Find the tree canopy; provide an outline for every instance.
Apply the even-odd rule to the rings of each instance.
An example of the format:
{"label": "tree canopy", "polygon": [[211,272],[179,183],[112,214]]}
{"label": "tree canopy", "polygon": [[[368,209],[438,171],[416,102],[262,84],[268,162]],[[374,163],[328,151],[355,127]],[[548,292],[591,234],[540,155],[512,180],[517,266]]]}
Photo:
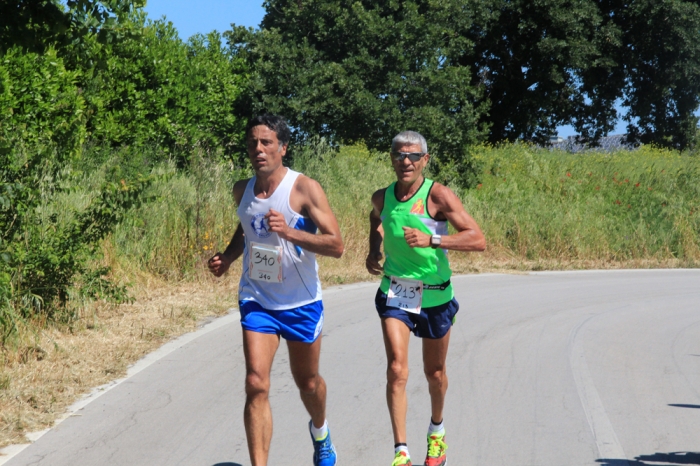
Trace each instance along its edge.
{"label": "tree canopy", "polygon": [[0,3],[0,53],[14,46],[30,52],[43,52],[49,46],[59,47],[80,44],[82,38],[89,34],[98,34],[103,41],[109,40],[111,29],[118,25],[118,20],[133,13],[145,5],[145,0],[66,0],[64,5],[57,0],[11,0]]}
{"label": "tree canopy", "polygon": [[477,119],[486,111],[480,88],[470,85],[470,69],[459,65],[459,58],[473,45],[468,38],[453,34],[448,25],[456,23],[467,27],[474,19],[470,10],[454,0],[434,1],[429,8],[421,1],[367,2],[347,2],[306,0],[296,1],[283,0],[266,2],[267,12],[260,31],[254,34],[242,28],[235,28],[228,38],[254,65],[251,106],[254,111],[273,111],[286,115],[301,135],[319,134],[340,142],[365,141],[369,146],[386,148],[397,131],[407,127],[420,131],[446,150],[459,151],[465,142],[478,140],[486,129]]}
{"label": "tree canopy", "polygon": [[[462,145],[485,139],[492,142],[522,140],[544,142],[559,125],[573,124],[584,140],[591,141],[609,133],[621,115],[627,121],[630,140],[682,149],[694,144],[700,89],[700,2],[679,0],[451,0],[269,0],[264,3],[267,12],[258,32],[236,27],[227,35],[232,47],[254,67],[249,108],[254,112],[265,110],[287,114],[301,137],[308,133],[326,135],[345,142],[363,140],[371,147],[387,147],[390,136],[407,127],[421,131],[445,152],[458,153]],[[619,101],[625,111],[620,115],[615,108]]]}

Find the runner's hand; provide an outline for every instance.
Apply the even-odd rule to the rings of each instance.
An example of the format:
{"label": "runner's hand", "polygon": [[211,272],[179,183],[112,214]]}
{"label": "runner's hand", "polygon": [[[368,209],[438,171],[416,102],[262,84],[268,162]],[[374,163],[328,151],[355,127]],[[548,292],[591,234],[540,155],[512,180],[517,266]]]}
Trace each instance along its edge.
{"label": "runner's hand", "polygon": [[379,275],[383,274],[383,266],[379,262],[383,257],[381,252],[372,253],[367,256],[366,263],[366,267],[369,273],[373,275]]}
{"label": "runner's hand", "polygon": [[404,226],[403,228],[404,232],[404,236],[407,243],[411,248],[421,247],[425,248],[430,246],[430,240],[431,236],[417,229]]}
{"label": "runner's hand", "polygon": [[270,209],[268,213],[265,216],[268,222],[269,227],[269,231],[276,233],[283,239],[288,239],[287,232],[290,228],[287,224],[286,220],[283,214],[277,211]]}
{"label": "runner's hand", "polygon": [[213,257],[209,259],[207,264],[210,272],[217,277],[221,277],[229,268],[232,262],[225,255],[221,253],[217,252]]}

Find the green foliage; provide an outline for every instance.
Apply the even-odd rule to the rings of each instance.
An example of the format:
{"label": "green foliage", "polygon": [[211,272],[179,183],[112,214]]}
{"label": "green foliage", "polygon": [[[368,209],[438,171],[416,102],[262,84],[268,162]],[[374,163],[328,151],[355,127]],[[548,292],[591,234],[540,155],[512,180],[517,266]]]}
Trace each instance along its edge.
{"label": "green foliage", "polygon": [[615,123],[614,104],[617,93],[587,94],[582,77],[593,67],[610,67],[610,58],[601,53],[601,45],[620,45],[618,33],[613,24],[603,24],[597,0],[513,0],[492,0],[480,3],[481,9],[477,20],[455,32],[474,43],[473,50],[467,51],[461,60],[461,64],[472,69],[471,84],[485,87],[484,94],[490,105],[488,114],[481,114],[481,121],[490,125],[489,141],[495,143],[500,141],[531,140],[543,143],[561,125],[579,121],[581,130],[592,128],[597,137],[612,129]]}
{"label": "green foliage", "polygon": [[424,132],[441,157],[441,176],[446,180],[470,177],[476,172],[461,148],[484,137],[491,142],[524,140],[544,143],[559,125],[573,124],[586,142],[593,142],[613,129],[619,116],[615,104],[623,102],[630,140],[679,149],[693,146],[698,123],[694,113],[700,101],[700,6],[696,1],[680,0],[603,1],[591,0],[414,0],[408,1],[268,0],[261,31],[255,32],[238,27],[227,33],[231,47],[254,67],[249,108],[253,113],[265,110],[288,115],[301,139],[316,134],[341,144],[363,141],[370,147],[385,150],[392,135],[405,128]]}
{"label": "green foliage", "polygon": [[628,131],[634,139],[643,143],[681,149],[694,146],[697,142],[698,119],[694,114],[700,103],[700,6],[697,1],[670,0],[666,1],[645,0],[631,3],[618,1],[614,13],[615,20],[622,32],[622,43],[627,45],[619,51],[620,58],[617,63],[618,74],[625,70],[624,104],[630,109],[625,119],[629,122]]}
{"label": "green foliage", "polygon": [[0,164],[0,344],[15,330],[22,319],[57,319],[69,312],[70,296],[119,302],[129,299],[125,288],[109,280],[110,270],[100,262],[103,241],[124,221],[126,213],[151,200],[153,177],[142,176],[161,160],[174,159],[182,169],[192,165],[191,154],[204,152],[238,162],[243,123],[236,108],[246,75],[242,60],[233,56],[215,32],[183,43],[170,22],[147,22],[139,0],[70,0],[64,4],[48,0],[0,6]]}
{"label": "green foliage", "polygon": [[196,146],[208,151],[220,151],[228,157],[241,150],[240,143],[244,123],[234,110],[245,76],[241,60],[231,57],[222,46],[220,36],[216,33],[194,36],[187,45],[181,41],[171,23],[157,21],[142,26],[133,40],[127,40],[104,46],[96,55],[104,57],[104,62],[93,71],[93,77],[86,82],[86,96],[91,117],[87,125],[92,139],[112,145],[156,145],[181,158],[181,167],[187,164],[186,158]]}
{"label": "green foliage", "polygon": [[27,51],[42,53],[51,45],[61,48],[79,46],[86,35],[97,35],[103,43],[113,39],[118,19],[129,15],[145,5],[145,0],[67,0],[64,4],[57,0],[17,0],[0,2],[0,54],[15,46]]}
{"label": "green foliage", "polygon": [[59,40],[55,37],[36,38],[42,46],[10,46],[0,58],[0,149],[12,147],[18,140],[31,147],[48,141],[74,154],[86,139],[93,144],[114,146],[128,145],[161,147],[167,156],[180,157],[180,166],[188,165],[186,159],[195,146],[231,159],[244,152],[241,143],[244,122],[236,108],[246,77],[244,63],[223,47],[220,34],[196,35],[187,44],[180,40],[172,24],[164,21],[148,22],[138,2],[124,0],[112,1],[77,0],[68,2],[68,10],[51,2],[20,6],[19,11],[37,24],[46,25],[46,15],[55,10],[67,20],[71,40]]}
{"label": "green foliage", "polygon": [[431,151],[452,159],[461,159],[464,144],[477,140],[487,127],[478,124],[478,119],[488,105],[476,103],[481,93],[477,87],[469,85],[471,70],[458,64],[459,59],[474,44],[454,33],[458,24],[465,27],[472,22],[471,5],[458,0],[386,2],[356,2],[346,6],[343,2],[323,0],[274,0],[266,2],[267,12],[259,32],[255,33],[239,27],[228,33],[228,38],[236,53],[247,58],[255,68],[251,84],[251,112],[269,111],[283,114],[289,119],[301,140],[311,136],[327,137],[335,143],[349,144],[363,141],[369,148],[386,150],[395,134],[408,128],[422,132],[433,147]]}
{"label": "green foliage", "polygon": [[[64,309],[72,290],[80,296],[91,298],[101,298],[119,302],[129,299],[125,289],[110,283],[105,277],[110,269],[96,264],[102,242],[124,218],[124,214],[145,200],[142,194],[153,179],[141,176],[130,182],[105,180],[87,195],[81,196],[80,174],[56,163],[57,156],[46,153],[41,163],[29,170],[11,173],[13,181],[6,176],[0,180],[0,185],[3,189],[0,199],[0,265],[0,313],[5,316],[0,341],[4,340],[15,326],[7,324],[17,318],[26,319],[42,315],[51,319],[57,317]],[[71,197],[80,199],[79,203],[65,202]]]}
{"label": "green foliage", "polygon": [[14,146],[23,145],[38,147],[48,145],[58,147],[60,157],[76,153],[86,136],[84,107],[85,103],[77,84],[80,76],[80,72],[67,70],[54,49],[48,49],[45,54],[23,53],[17,48],[12,48],[0,60],[0,161],[5,170],[13,170],[13,164],[7,157]]}

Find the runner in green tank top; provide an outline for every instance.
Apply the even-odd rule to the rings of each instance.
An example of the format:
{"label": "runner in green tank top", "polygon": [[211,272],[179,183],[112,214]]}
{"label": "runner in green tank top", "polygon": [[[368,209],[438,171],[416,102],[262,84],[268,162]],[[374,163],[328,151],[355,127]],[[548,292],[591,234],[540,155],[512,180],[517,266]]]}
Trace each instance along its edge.
{"label": "runner in green tank top", "polygon": [[426,208],[430,192],[435,182],[424,178],[418,191],[405,201],[399,201],[396,196],[398,183],[393,183],[384,190],[384,203],[381,217],[384,234],[384,249],[386,256],[384,267],[384,277],[381,284],[381,292],[388,293],[391,276],[414,279],[422,281],[424,288],[422,299],[422,307],[432,307],[447,303],[455,296],[450,282],[451,272],[446,252],[441,248],[417,248],[409,246],[404,237],[404,228],[408,227],[416,229],[429,235],[438,235],[443,236],[447,234],[447,224],[445,220],[439,221],[431,217]]}
{"label": "runner in green tank top", "polygon": [[[412,131],[405,131],[394,137],[391,148],[392,164],[398,181],[372,195],[373,208],[370,214],[369,252],[366,262],[367,271],[375,275],[382,275],[382,282],[375,298],[375,305],[380,316],[387,356],[387,398],[395,444],[393,466],[412,466],[406,440],[406,420],[407,408],[406,385],[408,377],[408,348],[411,331],[423,340],[423,367],[428,381],[431,400],[431,419],[428,431],[428,450],[424,464],[428,466],[442,466],[446,464],[445,430],[443,424],[444,401],[447,388],[446,359],[451,327],[459,307],[450,282],[451,272],[446,250],[461,251],[484,251],[485,239],[478,225],[464,209],[460,200],[449,188],[424,178],[422,173],[430,158],[424,136]],[[448,223],[457,232],[448,236]],[[381,265],[383,244],[386,260]]]}

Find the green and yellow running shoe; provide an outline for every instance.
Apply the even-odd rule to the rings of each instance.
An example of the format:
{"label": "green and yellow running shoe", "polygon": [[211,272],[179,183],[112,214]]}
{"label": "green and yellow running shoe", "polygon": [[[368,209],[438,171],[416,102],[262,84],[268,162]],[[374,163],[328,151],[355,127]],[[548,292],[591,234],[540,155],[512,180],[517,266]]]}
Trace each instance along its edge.
{"label": "green and yellow running shoe", "polygon": [[425,462],[425,466],[446,466],[447,462],[446,455],[447,446],[444,440],[445,434],[444,430],[440,433],[433,433],[428,436],[428,450]]}
{"label": "green and yellow running shoe", "polygon": [[392,466],[412,466],[412,464],[411,460],[406,451],[400,450],[402,451],[397,452],[394,459],[392,463]]}

